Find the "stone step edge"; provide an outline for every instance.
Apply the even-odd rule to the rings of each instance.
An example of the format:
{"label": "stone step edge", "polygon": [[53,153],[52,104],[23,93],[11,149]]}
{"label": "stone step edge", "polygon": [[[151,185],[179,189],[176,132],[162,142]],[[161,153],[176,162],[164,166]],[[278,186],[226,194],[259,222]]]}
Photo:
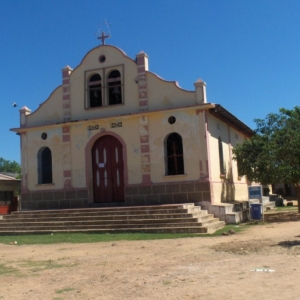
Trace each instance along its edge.
{"label": "stone step edge", "polygon": [[195,207],[194,203],[184,203],[180,204],[174,204],[152,205],[133,206],[111,207],[96,207],[92,208],[88,207],[80,208],[56,209],[38,210],[27,210],[15,211],[10,214],[27,213],[38,213],[45,212],[49,213],[68,212],[68,211],[72,212],[79,211],[77,212],[92,211],[90,212],[97,211],[106,211],[113,210],[111,211],[124,210],[147,210],[151,209],[156,210],[162,209],[163,210],[170,208],[170,207],[176,209],[176,208],[187,209],[190,207]]}

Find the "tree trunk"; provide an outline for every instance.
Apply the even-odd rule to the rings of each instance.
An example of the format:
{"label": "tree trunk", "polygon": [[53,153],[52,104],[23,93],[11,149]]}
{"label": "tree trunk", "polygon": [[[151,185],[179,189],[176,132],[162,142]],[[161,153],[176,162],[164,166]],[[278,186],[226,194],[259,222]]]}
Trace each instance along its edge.
{"label": "tree trunk", "polygon": [[298,207],[298,213],[300,213],[300,186],[296,186],[297,195]]}

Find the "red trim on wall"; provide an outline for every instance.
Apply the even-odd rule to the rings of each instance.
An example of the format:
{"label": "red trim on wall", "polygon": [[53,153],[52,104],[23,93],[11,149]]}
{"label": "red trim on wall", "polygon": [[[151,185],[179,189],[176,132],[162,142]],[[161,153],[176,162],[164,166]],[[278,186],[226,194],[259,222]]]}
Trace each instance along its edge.
{"label": "red trim on wall", "polygon": [[70,190],[71,189],[72,189],[71,179],[66,179],[64,183],[64,189]]}
{"label": "red trim on wall", "polygon": [[140,142],[141,144],[146,143],[144,144],[149,143],[149,136],[147,135],[143,135],[145,136],[140,136]]}
{"label": "red trim on wall", "polygon": [[68,68],[67,70],[63,70],[62,73],[62,77],[64,78],[68,78],[70,75],[70,71]]}
{"label": "red trim on wall", "polygon": [[63,135],[62,137],[62,141],[65,142],[70,142],[70,135]]}
{"label": "red trim on wall", "polygon": [[143,174],[142,177],[142,183],[146,185],[153,183],[151,182],[151,178],[150,174]]}
{"label": "red trim on wall", "polygon": [[139,102],[139,106],[147,106],[148,105],[148,101],[146,100],[140,100]]}
{"label": "red trim on wall", "polygon": [[64,126],[63,129],[63,133],[70,133],[70,126]]}
{"label": "red trim on wall", "polygon": [[141,153],[149,153],[149,145],[142,145],[141,148]]}
{"label": "red trim on wall", "polygon": [[69,84],[69,79],[63,79],[63,84],[66,85],[64,84]]}
{"label": "red trim on wall", "polygon": [[63,95],[63,100],[70,100],[70,94],[65,94],[67,95]]}
{"label": "red trim on wall", "polygon": [[144,66],[142,67],[138,67],[138,73],[144,73],[145,71],[145,67]]}
{"label": "red trim on wall", "polygon": [[137,65],[144,65],[144,56],[138,56],[137,59]]}
{"label": "red trim on wall", "polygon": [[71,170],[64,170],[63,172],[63,176],[68,178],[71,177]]}
{"label": "red trim on wall", "polygon": [[69,101],[65,103],[63,103],[63,109],[67,109],[70,108],[70,102]]}

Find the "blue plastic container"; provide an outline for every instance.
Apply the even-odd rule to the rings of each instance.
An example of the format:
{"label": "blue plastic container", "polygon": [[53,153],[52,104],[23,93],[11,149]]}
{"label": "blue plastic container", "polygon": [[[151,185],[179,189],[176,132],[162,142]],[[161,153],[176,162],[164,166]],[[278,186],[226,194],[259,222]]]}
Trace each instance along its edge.
{"label": "blue plastic container", "polygon": [[254,203],[256,204],[251,204],[251,219],[256,220],[260,220],[261,218],[261,204],[259,203]]}

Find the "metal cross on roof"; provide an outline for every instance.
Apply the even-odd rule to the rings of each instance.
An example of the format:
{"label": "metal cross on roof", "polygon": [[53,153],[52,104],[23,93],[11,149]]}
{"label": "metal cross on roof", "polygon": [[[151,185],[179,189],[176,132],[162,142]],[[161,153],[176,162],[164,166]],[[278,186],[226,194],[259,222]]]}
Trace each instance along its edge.
{"label": "metal cross on roof", "polygon": [[102,31],[101,36],[98,36],[97,39],[100,39],[102,41],[102,45],[105,45],[105,39],[106,39],[110,37],[110,35],[105,35],[105,32]]}

